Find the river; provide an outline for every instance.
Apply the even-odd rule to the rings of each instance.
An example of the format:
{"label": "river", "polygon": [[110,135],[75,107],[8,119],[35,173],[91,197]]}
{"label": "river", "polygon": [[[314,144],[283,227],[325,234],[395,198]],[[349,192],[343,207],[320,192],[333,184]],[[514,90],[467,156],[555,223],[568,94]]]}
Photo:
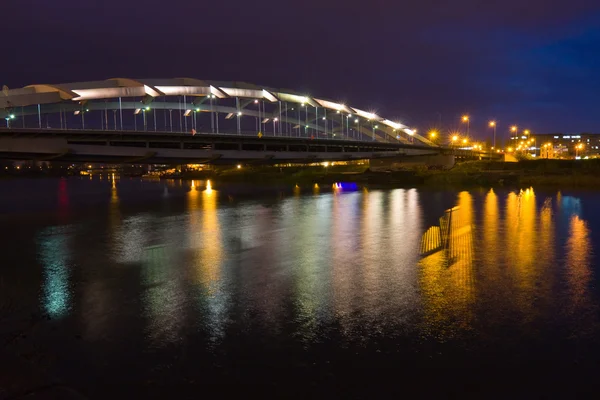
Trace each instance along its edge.
{"label": "river", "polygon": [[516,190],[501,189],[441,190],[418,188],[369,189],[347,182],[325,187],[254,187],[206,181],[156,181],[108,176],[83,178],[2,181],[0,200],[0,320],[3,337],[21,331],[25,336],[10,343],[5,350],[30,359],[61,382],[91,398],[108,398],[125,389],[134,397],[158,395],[157,383],[182,386],[206,383],[283,383],[294,377],[314,384],[353,372],[353,376],[388,368],[411,368],[420,372],[430,368],[566,368],[595,365],[600,353],[598,262],[600,219],[598,191]]}

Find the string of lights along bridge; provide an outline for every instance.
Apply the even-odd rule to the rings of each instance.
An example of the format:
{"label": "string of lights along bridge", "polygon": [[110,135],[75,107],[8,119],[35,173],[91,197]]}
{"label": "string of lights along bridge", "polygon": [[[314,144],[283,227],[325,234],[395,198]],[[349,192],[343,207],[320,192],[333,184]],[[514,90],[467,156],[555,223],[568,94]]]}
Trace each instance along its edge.
{"label": "string of lights along bridge", "polygon": [[109,80],[60,84],[36,84],[17,89],[4,88],[0,101],[0,116],[6,119],[6,127],[11,129],[30,128],[70,130],[74,129],[115,131],[186,132],[194,135],[204,133],[291,137],[318,139],[338,139],[362,141],[392,142],[430,146],[436,146],[433,142],[402,123],[390,120],[371,112],[347,105],[286,90],[268,88],[247,83],[207,81],[189,78],[159,79],[140,79],[114,78]]}

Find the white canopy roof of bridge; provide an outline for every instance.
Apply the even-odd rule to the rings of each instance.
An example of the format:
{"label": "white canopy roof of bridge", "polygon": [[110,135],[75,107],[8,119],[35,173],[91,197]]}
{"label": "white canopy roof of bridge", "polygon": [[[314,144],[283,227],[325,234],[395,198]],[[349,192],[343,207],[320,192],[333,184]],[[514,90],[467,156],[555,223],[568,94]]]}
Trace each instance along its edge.
{"label": "white canopy roof of bridge", "polygon": [[299,104],[304,104],[353,115],[376,122],[398,131],[402,131],[427,144],[434,145],[427,139],[419,135],[407,126],[381,117],[375,114],[357,108],[323,99],[306,96],[289,90],[273,89],[242,82],[223,82],[199,80],[193,78],[147,79],[113,78],[107,80],[58,84],[39,84],[31,85],[18,89],[4,89],[0,95],[0,108],[20,107],[41,104],[57,103],[67,101],[77,102],[102,99],[138,97],[183,96],[198,97],[214,96],[216,98],[242,98],[263,100],[273,103],[281,101]]}

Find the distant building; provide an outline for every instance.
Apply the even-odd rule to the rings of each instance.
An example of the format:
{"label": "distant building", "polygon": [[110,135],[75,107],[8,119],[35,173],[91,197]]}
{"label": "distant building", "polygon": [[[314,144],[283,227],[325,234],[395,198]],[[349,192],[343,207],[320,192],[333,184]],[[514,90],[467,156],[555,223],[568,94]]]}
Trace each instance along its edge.
{"label": "distant building", "polygon": [[526,143],[533,138],[533,143],[527,146],[539,157],[544,158],[565,158],[584,157],[595,158],[600,157],[600,134],[586,133],[568,134],[556,133],[550,134],[533,134],[529,136],[515,136],[511,137],[511,143],[516,149],[522,141]]}

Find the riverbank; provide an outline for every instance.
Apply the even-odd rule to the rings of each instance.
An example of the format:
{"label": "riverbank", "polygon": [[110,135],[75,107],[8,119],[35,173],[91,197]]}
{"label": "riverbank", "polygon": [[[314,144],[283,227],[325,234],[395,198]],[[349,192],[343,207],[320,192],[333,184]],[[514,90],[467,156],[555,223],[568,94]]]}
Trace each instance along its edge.
{"label": "riverbank", "polygon": [[[456,164],[451,170],[430,169],[425,166],[395,171],[370,171],[367,165],[344,165],[301,167],[246,166],[218,166],[208,170],[198,171],[185,171],[174,176],[164,176],[163,179],[197,179],[201,180],[212,179],[224,183],[243,183],[261,185],[285,185],[332,184],[339,182],[352,182],[367,186],[428,186],[432,187],[449,186],[491,186],[526,187],[531,186],[571,188],[600,188],[600,160],[524,160],[514,163],[487,161],[473,161]],[[74,175],[73,170],[53,169],[15,171],[4,173],[0,178],[39,178],[69,176]],[[120,176],[132,176],[124,170]]]}
{"label": "riverbank", "polygon": [[439,171],[423,170],[416,173],[423,178],[424,185],[439,185],[448,184],[494,186],[520,186],[555,187],[600,188],[600,162],[596,160],[526,160],[515,163],[481,161],[467,162],[459,164],[447,171]]}
{"label": "riverbank", "polygon": [[346,166],[299,168],[247,167],[240,169],[235,168],[218,170],[203,177],[216,179],[222,182],[241,182],[263,184],[304,184],[309,183],[328,184],[349,181],[367,185],[426,186],[506,186],[510,187],[529,186],[595,188],[600,187],[600,162],[596,160],[526,160],[514,163],[487,161],[477,161],[460,163],[450,170],[438,170],[424,167],[398,171],[372,172],[365,166]]}

